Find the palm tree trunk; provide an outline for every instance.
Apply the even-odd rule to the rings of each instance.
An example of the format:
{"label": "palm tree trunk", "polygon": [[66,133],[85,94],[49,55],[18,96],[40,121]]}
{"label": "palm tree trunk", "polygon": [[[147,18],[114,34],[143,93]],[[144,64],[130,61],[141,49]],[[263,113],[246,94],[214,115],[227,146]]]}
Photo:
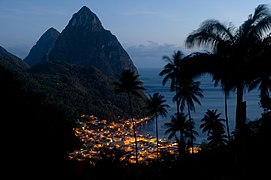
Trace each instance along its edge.
{"label": "palm tree trunk", "polygon": [[225,108],[224,106],[225,110],[225,114],[226,126],[227,130],[228,140],[230,140],[230,135],[229,126],[228,115],[227,100],[227,92],[223,92],[225,93],[224,96],[225,99],[224,100],[225,105],[224,103]]}
{"label": "palm tree trunk", "polygon": [[185,145],[183,132],[180,128],[180,143],[179,152],[180,154],[179,155],[180,157],[185,155]]}
{"label": "palm tree trunk", "polygon": [[130,110],[130,114],[133,127],[134,134],[135,144],[135,152],[136,160],[136,164],[138,164],[138,155],[137,140],[136,129],[134,120],[133,119],[133,115],[132,106],[130,94],[128,93],[129,104]]}
{"label": "palm tree trunk", "polygon": [[158,142],[158,138],[159,140],[158,135],[158,117],[157,113],[155,113],[156,121],[156,139],[157,143],[156,141],[157,149],[157,162],[158,160],[158,145],[159,147]]}
{"label": "palm tree trunk", "polygon": [[235,172],[237,177],[239,177],[243,176],[244,164],[243,162],[245,158],[244,155],[245,155],[244,138],[244,133],[245,123],[246,115],[245,117],[246,112],[245,107],[245,102],[243,102],[243,85],[239,83],[237,86],[237,98],[236,117],[236,144],[235,149],[236,147],[235,158]]}
{"label": "palm tree trunk", "polygon": [[239,133],[243,133],[241,131],[243,126],[245,122],[245,120],[243,116],[243,90],[243,86],[239,83],[237,87],[237,97],[236,114],[236,127],[237,135],[243,135]]}
{"label": "palm tree trunk", "polygon": [[[176,79],[175,86],[175,95],[177,98],[178,90],[178,84]],[[180,103],[178,99],[176,101],[177,110],[176,108],[177,111],[177,115],[179,115],[179,103]]]}
{"label": "palm tree trunk", "polygon": [[[191,133],[190,131],[191,135],[191,145],[192,153],[190,154],[193,154],[194,145],[193,138],[193,129],[191,125]],[[188,106],[188,110],[189,120],[192,121],[191,115],[190,108],[189,104],[187,104]]]}

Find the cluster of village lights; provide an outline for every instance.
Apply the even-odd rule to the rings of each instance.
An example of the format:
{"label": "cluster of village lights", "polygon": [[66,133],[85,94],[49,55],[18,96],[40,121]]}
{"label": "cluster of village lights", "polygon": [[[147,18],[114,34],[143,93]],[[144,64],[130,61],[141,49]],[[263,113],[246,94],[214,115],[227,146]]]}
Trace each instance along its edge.
{"label": "cluster of village lights", "polygon": [[[68,153],[69,159],[80,161],[88,159],[91,163],[95,163],[97,160],[102,159],[103,149],[105,148],[109,150],[119,150],[123,152],[121,157],[119,157],[119,160],[123,161],[125,160],[131,163],[135,163],[135,141],[133,131],[132,123],[130,119],[114,121],[100,120],[96,117],[92,115],[82,115],[80,119],[77,123],[78,125],[74,129],[75,135],[81,139],[83,145],[81,149],[73,151]],[[157,153],[156,138],[148,134],[144,135],[137,132],[138,162],[146,162],[151,161],[157,158]],[[159,156],[163,152],[170,154],[174,157],[178,157],[178,146],[176,142],[170,142],[163,138],[159,138],[158,143],[159,146],[158,153]],[[135,119],[134,122],[138,125],[148,122],[149,118],[145,117],[147,118]],[[193,150],[194,154],[201,150],[199,147],[194,147]]]}

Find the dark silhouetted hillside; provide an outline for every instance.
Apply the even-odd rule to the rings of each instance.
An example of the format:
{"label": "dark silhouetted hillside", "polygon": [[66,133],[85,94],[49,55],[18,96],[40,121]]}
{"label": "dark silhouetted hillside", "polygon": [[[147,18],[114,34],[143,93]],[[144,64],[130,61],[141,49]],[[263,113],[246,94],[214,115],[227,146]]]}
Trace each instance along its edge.
{"label": "dark silhouetted hillside", "polygon": [[104,74],[109,77],[115,77],[120,74],[123,69],[128,68],[133,70],[137,72],[137,70],[129,56],[117,39],[110,31],[104,29],[101,22],[98,18],[88,7],[84,6],[76,13],[72,17],[68,24],[62,32],[56,41],[54,48],[50,52],[48,56],[49,60],[64,62],[78,65],[88,67],[92,66],[97,68]]}
{"label": "dark silhouetted hillside", "polygon": [[25,57],[24,62],[30,65],[31,66],[33,66],[41,62],[45,55],[47,55],[49,52],[54,46],[55,42],[58,37],[60,33],[55,29],[51,27],[43,34],[37,42],[31,49],[28,55]]}

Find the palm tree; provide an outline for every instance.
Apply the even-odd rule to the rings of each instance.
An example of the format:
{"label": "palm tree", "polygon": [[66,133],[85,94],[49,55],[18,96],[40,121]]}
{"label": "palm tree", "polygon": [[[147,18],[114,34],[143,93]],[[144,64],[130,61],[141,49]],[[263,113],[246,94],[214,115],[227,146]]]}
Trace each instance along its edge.
{"label": "palm tree", "polygon": [[138,152],[137,141],[136,128],[135,123],[133,117],[133,112],[132,103],[131,101],[132,95],[141,96],[144,89],[142,81],[139,80],[139,75],[134,72],[133,70],[129,69],[124,69],[121,74],[119,80],[114,82],[115,87],[115,91],[118,93],[123,93],[127,94],[130,112],[131,122],[132,120],[133,129],[135,144],[135,148],[136,154],[135,152],[136,160],[136,164],[138,164]]}
{"label": "palm tree", "polygon": [[[224,59],[221,64],[216,68],[224,72],[228,72],[226,75],[227,79],[231,79],[230,84],[226,85],[231,89],[237,91],[236,118],[236,124],[235,128],[236,134],[236,143],[237,156],[236,165],[242,168],[242,165],[238,165],[244,153],[244,132],[246,117],[245,103],[243,100],[243,94],[246,81],[258,78],[259,75],[257,69],[262,69],[266,73],[271,72],[265,67],[271,64],[265,61],[261,58],[256,61],[254,56],[260,52],[259,44],[262,44],[263,40],[267,37],[271,29],[271,14],[267,4],[260,4],[255,9],[254,14],[250,14],[247,20],[236,30],[231,26],[227,26],[216,20],[208,20],[203,22],[198,29],[192,32],[186,39],[186,46],[189,48],[197,46],[205,48],[207,47],[212,50],[214,54],[218,55]],[[214,72],[209,71],[210,73]]]}
{"label": "palm tree", "polygon": [[222,128],[215,128],[212,132],[207,138],[208,142],[208,146],[213,149],[220,149],[220,148],[225,146],[228,142],[227,137],[225,134],[225,130]]}
{"label": "palm tree", "polygon": [[265,107],[266,107],[264,102],[266,102],[264,101],[270,98],[271,84],[271,78],[270,80],[271,76],[270,75],[266,75],[261,77],[260,77],[257,79],[256,79],[249,84],[248,92],[249,91],[250,91],[256,88],[257,87],[259,88],[260,92],[260,101],[265,111],[267,111]]}
{"label": "palm tree", "polygon": [[202,123],[200,126],[200,129],[201,127],[203,133],[206,132],[207,132],[208,137],[207,140],[209,141],[208,145],[213,148],[218,148],[224,146],[228,141],[224,138],[227,137],[224,133],[225,133],[225,129],[224,131],[225,125],[222,123],[226,120],[221,118],[220,117],[221,113],[217,113],[217,109],[213,110],[210,110],[208,109],[205,114],[203,118],[201,119]]}
{"label": "palm tree", "polygon": [[195,153],[194,152],[194,141],[196,140],[196,136],[198,136],[199,135],[197,131],[195,129],[195,123],[191,117],[190,120],[189,118],[186,122],[186,126],[185,124],[187,131],[188,129],[188,136],[187,134],[188,140],[187,142],[188,146],[188,152],[190,147],[191,147],[191,154]]}
{"label": "palm tree", "polygon": [[224,72],[223,70],[219,73],[215,72],[213,75],[214,86],[216,86],[216,88],[219,84],[220,82],[223,91],[224,93],[224,103],[225,119],[227,132],[228,140],[230,140],[231,139],[229,126],[228,113],[228,107],[227,100],[230,93],[232,87],[230,86],[231,82],[230,84],[231,79],[228,78],[228,72]]}
{"label": "palm tree", "polygon": [[[261,67],[256,69],[260,71],[256,73],[259,74],[258,78],[252,80],[248,82],[248,92],[258,87],[258,88],[260,92],[260,101],[263,108],[265,112],[266,112],[268,108],[265,107],[267,107],[265,102],[267,102],[266,100],[270,99],[271,85],[271,73],[264,70],[264,72]],[[269,64],[265,67],[268,68],[271,66],[271,60],[270,62],[271,54],[271,31],[270,33],[263,41],[260,45],[259,48],[261,53],[255,53],[255,61],[257,61],[259,59],[264,59],[262,60],[267,63],[264,64]]]}
{"label": "palm tree", "polygon": [[201,105],[200,101],[199,101],[198,97],[203,98],[202,89],[198,86],[200,86],[200,82],[199,81],[195,81],[189,78],[188,78],[180,82],[179,81],[180,85],[178,89],[178,92],[173,98],[174,101],[179,101],[180,103],[180,108],[181,112],[183,112],[186,105],[187,105],[189,119],[191,119],[191,111],[195,111],[195,107],[194,102],[195,102],[200,105]]}
{"label": "palm tree", "polygon": [[[182,111],[181,113],[175,113],[175,115],[173,116],[171,116],[171,118],[170,122],[165,123],[164,126],[167,128],[165,132],[165,135],[168,135],[168,139],[170,140],[174,137],[177,140],[178,144],[179,156],[184,155],[185,151],[185,145],[186,145],[185,141],[185,137],[189,137],[190,135],[190,130],[189,128],[190,126],[187,118],[188,114],[185,115]],[[177,134],[179,131],[179,141]]]}
{"label": "palm tree", "polygon": [[[170,91],[174,91],[174,89],[177,95],[178,85],[178,78],[180,74],[181,68],[181,62],[183,58],[184,60],[184,54],[179,50],[177,51],[175,51],[171,58],[167,56],[163,56],[162,59],[163,59],[167,62],[168,62],[164,67],[164,69],[158,74],[161,76],[165,76],[162,82],[163,86],[169,81],[167,80],[171,80],[170,87]],[[179,111],[179,106],[178,102],[176,102],[177,106],[177,114]]]}
{"label": "palm tree", "polygon": [[212,133],[215,128],[224,128],[224,124],[221,122],[225,121],[224,119],[220,118],[219,118],[221,114],[222,113],[217,113],[217,109],[213,110],[208,109],[205,114],[203,118],[201,119],[202,123],[200,126],[200,129],[201,127],[203,133],[206,132],[207,132],[207,135],[213,134]]}
{"label": "palm tree", "polygon": [[[191,124],[193,120],[191,116],[191,111],[195,111],[195,109],[194,102],[195,102],[200,105],[202,105],[201,104],[198,98],[199,96],[200,98],[204,97],[202,93],[202,89],[199,87],[200,83],[199,81],[195,81],[190,78],[182,78],[182,81],[179,81],[178,93],[173,97],[173,101],[179,101],[180,103],[180,108],[181,112],[183,112],[186,105],[187,105],[187,107],[189,119],[191,122]],[[191,137],[192,153],[193,151],[193,137],[192,128],[191,130]]]}
{"label": "palm tree", "polygon": [[[262,4],[257,6],[255,10],[253,15],[251,14],[247,20],[236,30],[234,31],[235,28],[231,25],[227,26],[223,24],[216,20],[210,20],[204,21],[198,29],[199,30],[194,31],[187,37],[186,42],[187,47],[190,48],[196,46],[207,47],[213,50],[213,53],[218,55],[224,58],[224,63],[220,64],[220,68],[216,67],[223,72],[231,72],[227,74],[227,79],[231,79],[231,83],[228,87],[232,89],[236,88],[237,92],[236,120],[236,127],[238,134],[245,122],[243,102],[243,95],[244,85],[248,75],[254,71],[248,71],[247,67],[253,67],[255,64],[257,68],[257,64],[255,61],[251,66],[251,57],[256,52],[252,50],[259,46],[256,45],[268,35],[268,30],[270,33],[271,25],[271,15],[267,5],[266,4]],[[263,64],[260,66],[264,68]]]}
{"label": "palm tree", "polygon": [[158,93],[153,93],[153,95],[149,95],[149,98],[147,100],[146,104],[147,104],[146,108],[147,112],[147,116],[149,115],[153,116],[153,115],[155,116],[156,126],[156,134],[157,156],[157,161],[158,159],[158,125],[158,116],[161,115],[163,117],[167,116],[167,112],[166,108],[170,107],[169,106],[168,104],[165,104],[166,101],[164,96]]}

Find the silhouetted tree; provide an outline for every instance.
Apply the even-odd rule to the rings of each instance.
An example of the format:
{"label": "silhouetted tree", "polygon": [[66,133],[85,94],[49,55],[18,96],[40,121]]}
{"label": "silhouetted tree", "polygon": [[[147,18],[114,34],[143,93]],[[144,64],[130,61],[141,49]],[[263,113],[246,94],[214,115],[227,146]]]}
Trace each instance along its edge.
{"label": "silhouetted tree", "polygon": [[270,99],[271,85],[271,72],[269,71],[264,70],[262,71],[263,68],[266,68],[271,66],[271,31],[270,33],[267,37],[263,39],[261,44],[260,44],[258,48],[260,53],[255,53],[255,57],[254,58],[256,62],[259,59],[264,59],[262,60],[267,67],[258,66],[260,67],[254,67],[258,72],[258,78],[252,80],[248,82],[248,92],[258,87],[258,88],[260,92],[260,101],[265,113],[268,109],[265,103]]}
{"label": "silhouetted tree", "polygon": [[[176,95],[178,92],[179,82],[178,78],[180,77],[181,69],[181,62],[184,58],[185,57],[183,53],[179,50],[175,52],[174,53],[171,58],[167,56],[163,56],[162,59],[163,59],[167,62],[168,62],[164,67],[162,71],[158,74],[161,76],[165,76],[162,82],[163,86],[167,83],[168,80],[171,80],[170,87],[170,91],[175,91]],[[177,108],[177,113],[179,113],[179,103],[178,101],[176,102]]]}
{"label": "silhouetted tree", "polygon": [[130,111],[131,120],[133,125],[134,136],[135,142],[135,148],[136,154],[135,152],[136,160],[136,164],[138,164],[138,150],[137,143],[136,126],[133,117],[133,109],[132,105],[131,98],[133,94],[140,97],[142,96],[142,92],[144,89],[142,81],[139,80],[139,75],[130,69],[127,69],[123,70],[119,78],[119,81],[115,81],[114,84],[116,87],[115,86],[115,91],[118,93],[126,93],[128,98],[129,105]]}
{"label": "silhouetted tree", "polygon": [[[189,121],[191,121],[191,125],[193,124],[193,120],[191,116],[191,110],[194,111],[195,111],[194,101],[195,102],[200,105],[202,105],[201,104],[198,98],[199,96],[200,98],[204,97],[202,93],[202,89],[199,87],[200,83],[201,82],[197,81],[196,82],[190,78],[182,78],[181,82],[180,80],[179,83],[178,92],[173,98],[174,101],[179,101],[180,103],[180,108],[181,112],[183,112],[186,105],[187,105],[188,114],[189,118]],[[192,154],[193,152],[193,130],[191,127],[191,140],[190,138],[192,149]]]}
{"label": "silhouetted tree", "polygon": [[170,107],[169,105],[165,103],[166,101],[164,96],[158,93],[153,93],[153,95],[149,95],[149,98],[147,100],[146,105],[147,103],[146,109],[147,111],[147,115],[155,116],[156,128],[156,134],[157,156],[157,161],[158,159],[158,145],[159,141],[158,134],[158,116],[160,115],[164,117],[167,116],[167,112],[166,108]]}
{"label": "silhouetted tree", "polygon": [[202,123],[201,122],[200,128],[201,128],[203,133],[206,132],[208,137],[207,140],[209,141],[208,144],[210,147],[215,148],[219,148],[222,146],[226,145],[227,141],[225,138],[226,137],[224,133],[225,133],[225,129],[224,131],[225,125],[222,123],[226,120],[221,118],[220,117],[221,113],[217,113],[217,109],[213,110],[208,109],[205,114],[203,118],[201,119]]}
{"label": "silhouetted tree", "polygon": [[[269,10],[267,4],[260,4],[255,9],[254,14],[249,15],[248,19],[236,30],[231,26],[226,26],[218,21],[216,20],[208,20],[203,22],[198,29],[192,32],[186,39],[186,46],[189,48],[196,46],[196,45],[205,48],[211,49],[214,54],[218,54],[223,58],[222,63],[216,69],[220,68],[221,72],[229,72],[226,77],[226,79],[232,79],[227,86],[232,90],[236,89],[237,93],[236,116],[236,126],[235,128],[237,145],[236,148],[236,167],[238,168],[243,166],[239,163],[244,159],[243,152],[245,150],[244,143],[244,131],[246,116],[245,102],[243,100],[243,93],[246,83],[254,79],[258,78],[260,72],[256,69],[261,69],[262,73],[267,73],[271,71],[265,67],[271,64],[265,61],[261,58],[256,60],[254,55],[260,53],[260,47],[264,39],[270,34],[271,26],[271,15]],[[238,176],[239,174],[239,170],[235,169]]]}
{"label": "silhouetted tree", "polygon": [[[165,132],[165,135],[168,135],[168,139],[170,140],[173,138],[177,139],[178,145],[179,156],[185,155],[185,148],[186,144],[185,141],[185,137],[186,137],[190,136],[190,132],[188,120],[187,118],[188,114],[186,116],[185,114],[181,112],[182,113],[175,113],[175,115],[173,116],[171,116],[171,118],[170,122],[165,123],[164,126],[167,128]],[[177,134],[179,131],[179,140]]]}

